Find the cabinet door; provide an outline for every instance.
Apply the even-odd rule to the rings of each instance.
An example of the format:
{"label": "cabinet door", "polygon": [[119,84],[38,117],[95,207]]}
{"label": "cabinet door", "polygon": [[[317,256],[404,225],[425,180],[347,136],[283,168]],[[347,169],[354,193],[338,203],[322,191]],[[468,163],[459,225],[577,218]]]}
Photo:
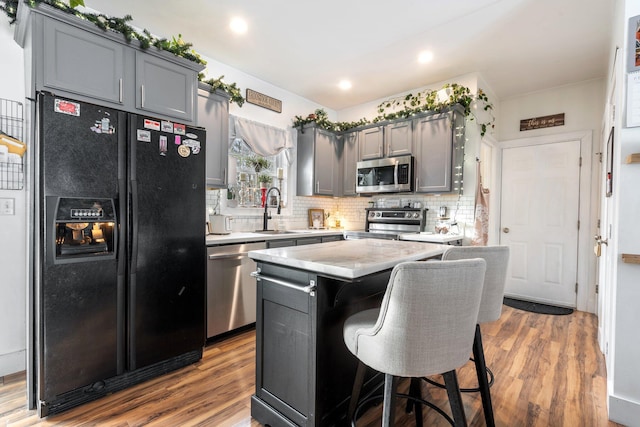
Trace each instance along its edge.
{"label": "cabinet door", "polygon": [[309,284],[308,275],[290,270],[285,272],[281,267],[274,267],[275,273],[282,273],[272,278],[269,267],[259,263],[258,267],[264,276],[257,281],[257,293],[258,297],[256,331],[256,396],[297,425],[313,425],[315,402],[313,390],[315,383],[315,363],[313,317],[316,297],[302,289]]}
{"label": "cabinet door", "polygon": [[278,248],[283,247],[296,246],[296,240],[294,239],[280,239],[276,240],[270,240],[266,242],[267,244],[267,248]]}
{"label": "cabinet door", "polygon": [[136,107],[142,110],[177,118],[186,122],[192,122],[194,118],[194,109],[197,79],[196,72],[165,60],[142,52],[136,52]]}
{"label": "cabinet door", "polygon": [[365,160],[381,158],[383,157],[383,144],[384,128],[380,126],[361,130],[359,133],[359,138],[360,160]]}
{"label": "cabinet door", "polygon": [[296,245],[298,246],[305,245],[322,243],[322,239],[319,235],[318,237],[313,237],[297,239],[296,241]]}
{"label": "cabinet door", "polygon": [[358,158],[358,132],[354,131],[343,135],[342,168],[343,166],[343,196],[356,196],[357,194],[355,190],[356,184],[356,170]]}
{"label": "cabinet door", "polygon": [[118,104],[123,104],[123,84],[125,51],[126,47],[110,40],[52,19],[45,19],[43,27],[43,69],[41,78],[42,85],[48,88],[62,90],[85,96]]}
{"label": "cabinet door", "polygon": [[386,125],[384,130],[385,150],[386,156],[388,157],[404,155],[410,155],[412,151],[412,145],[413,141],[412,136],[412,120],[408,120]]}
{"label": "cabinet door", "polygon": [[320,129],[316,129],[314,155],[315,191],[315,195],[327,195],[332,196],[334,193],[334,178],[337,171],[338,156],[337,155],[337,137],[332,133]]}
{"label": "cabinet door", "polygon": [[447,113],[416,119],[414,126],[415,140],[415,151],[416,155],[415,166],[416,192],[451,192],[452,145],[453,137],[451,114]]}
{"label": "cabinet door", "polygon": [[229,130],[228,129],[228,117],[229,103],[228,98],[211,92],[206,89],[200,88],[198,91],[198,104],[197,125],[206,129],[206,183],[208,187],[219,188],[225,188],[227,183],[228,149]]}

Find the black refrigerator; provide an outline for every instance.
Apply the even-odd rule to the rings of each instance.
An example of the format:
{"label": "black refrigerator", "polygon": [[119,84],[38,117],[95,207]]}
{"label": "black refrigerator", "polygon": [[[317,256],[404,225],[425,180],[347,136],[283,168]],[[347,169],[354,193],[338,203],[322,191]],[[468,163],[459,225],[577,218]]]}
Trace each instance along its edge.
{"label": "black refrigerator", "polygon": [[34,344],[32,386],[33,402],[42,416],[56,413],[200,360],[205,342],[205,273],[206,269],[205,222],[205,130],[170,121],[120,111],[40,92],[37,98],[37,140],[35,166],[36,253],[34,257]]}

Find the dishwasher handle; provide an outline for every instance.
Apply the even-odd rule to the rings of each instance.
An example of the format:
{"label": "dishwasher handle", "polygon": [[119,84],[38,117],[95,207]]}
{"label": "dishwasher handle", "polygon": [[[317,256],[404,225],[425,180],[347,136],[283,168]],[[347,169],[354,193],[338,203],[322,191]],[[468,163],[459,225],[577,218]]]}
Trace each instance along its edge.
{"label": "dishwasher handle", "polygon": [[259,271],[254,272],[250,273],[251,276],[256,278],[257,281],[266,280],[275,284],[291,289],[304,292],[313,296],[315,295],[316,285],[314,280],[311,280],[308,286],[301,287],[297,285],[278,279],[272,277],[261,275]]}
{"label": "dishwasher handle", "polygon": [[239,252],[241,253],[233,252],[227,252],[229,253],[215,254],[208,255],[208,259],[210,260],[229,259],[239,259],[247,256],[248,252]]}

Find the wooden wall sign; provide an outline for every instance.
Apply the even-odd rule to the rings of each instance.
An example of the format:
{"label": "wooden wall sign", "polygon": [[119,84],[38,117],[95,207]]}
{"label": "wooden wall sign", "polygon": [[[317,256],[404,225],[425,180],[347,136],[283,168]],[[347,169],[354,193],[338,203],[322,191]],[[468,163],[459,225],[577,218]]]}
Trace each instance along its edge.
{"label": "wooden wall sign", "polygon": [[564,125],[564,112],[559,114],[551,115],[534,118],[526,119],[520,121],[520,131],[525,131],[529,130],[545,128],[549,127],[562,126]]}
{"label": "wooden wall sign", "polygon": [[269,109],[278,113],[282,113],[282,101],[268,96],[247,88],[246,93],[246,101],[253,104]]}

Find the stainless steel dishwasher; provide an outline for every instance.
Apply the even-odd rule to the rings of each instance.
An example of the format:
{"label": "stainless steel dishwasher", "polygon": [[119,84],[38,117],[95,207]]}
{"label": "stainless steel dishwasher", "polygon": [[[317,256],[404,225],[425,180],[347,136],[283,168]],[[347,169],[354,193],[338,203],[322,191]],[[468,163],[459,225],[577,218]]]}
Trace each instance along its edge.
{"label": "stainless steel dishwasher", "polygon": [[207,339],[255,322],[256,318],[256,280],[249,275],[256,270],[256,263],[247,256],[248,251],[267,248],[265,242],[236,244],[208,247],[207,280]]}

